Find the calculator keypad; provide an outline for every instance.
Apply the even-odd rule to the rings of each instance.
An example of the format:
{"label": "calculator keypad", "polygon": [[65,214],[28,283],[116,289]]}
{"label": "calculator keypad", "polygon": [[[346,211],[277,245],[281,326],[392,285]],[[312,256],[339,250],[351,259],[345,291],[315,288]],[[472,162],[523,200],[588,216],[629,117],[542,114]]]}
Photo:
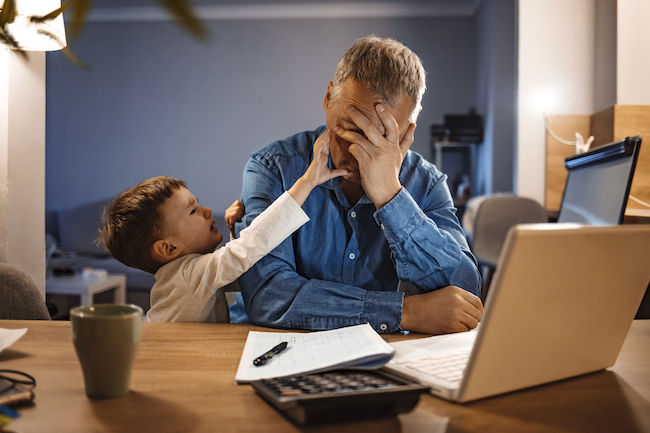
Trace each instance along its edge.
{"label": "calculator keypad", "polygon": [[417,403],[421,394],[428,392],[428,387],[380,370],[337,370],[324,372],[253,381],[251,384],[257,393],[295,424],[303,426],[386,417],[393,417],[413,410]]}
{"label": "calculator keypad", "polygon": [[325,373],[293,376],[283,378],[267,379],[262,382],[278,394],[282,396],[292,396],[304,394],[314,394],[326,392],[337,393],[346,393],[362,391],[379,390],[386,390],[396,388],[397,385],[382,377],[364,372],[353,373],[349,372],[329,372]]}

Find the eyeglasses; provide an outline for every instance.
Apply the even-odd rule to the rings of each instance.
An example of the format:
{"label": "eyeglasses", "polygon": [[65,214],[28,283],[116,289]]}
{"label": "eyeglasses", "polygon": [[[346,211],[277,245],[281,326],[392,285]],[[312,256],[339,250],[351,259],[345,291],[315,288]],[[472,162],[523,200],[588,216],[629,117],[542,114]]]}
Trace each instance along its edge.
{"label": "eyeglasses", "polygon": [[0,370],[0,379],[4,379],[5,381],[9,382],[13,385],[23,385],[23,388],[32,389],[36,386],[36,381],[34,377],[26,373],[14,370]]}
{"label": "eyeglasses", "polygon": [[0,370],[0,404],[8,404],[28,401],[32,401],[34,397],[33,389],[36,385],[36,381],[34,377],[26,373],[14,370]]}

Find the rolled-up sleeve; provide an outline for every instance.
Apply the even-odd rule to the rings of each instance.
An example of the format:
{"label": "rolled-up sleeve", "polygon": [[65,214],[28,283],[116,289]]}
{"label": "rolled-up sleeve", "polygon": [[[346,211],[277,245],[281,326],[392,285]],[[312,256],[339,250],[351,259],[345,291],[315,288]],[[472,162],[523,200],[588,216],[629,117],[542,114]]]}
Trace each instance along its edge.
{"label": "rolled-up sleeve", "polygon": [[399,279],[411,282],[424,292],[451,285],[460,287],[478,296],[480,295],[480,278],[476,261],[469,248],[455,214],[455,210],[444,190],[439,192],[434,187],[429,195],[431,205],[423,210],[404,187],[390,202],[376,212],[374,216],[389,244]]}
{"label": "rolled-up sleeve", "polygon": [[[371,291],[353,285],[302,276],[297,272],[294,245],[291,238],[283,242],[239,279],[248,317],[253,323],[267,327],[321,330],[368,323],[379,332],[394,332],[399,329],[404,294],[396,291]],[[248,163],[245,170],[243,192],[246,214],[242,227],[251,222],[273,199],[284,188],[276,174],[272,162],[256,154]],[[320,237],[319,227],[312,227],[307,229],[313,236],[303,233],[316,243]],[[326,256],[338,253],[323,245],[322,254]]]}
{"label": "rolled-up sleeve", "polygon": [[[397,291],[399,280],[411,282],[423,293],[454,284],[474,294],[480,294],[480,278],[475,260],[470,251],[457,218],[445,176],[419,155],[408,151],[399,177],[404,188],[387,204],[378,211],[367,196],[350,205],[342,192],[338,178],[316,188],[302,206],[311,220],[243,275],[239,281],[248,317],[253,323],[267,327],[319,330],[368,323],[379,332],[396,332],[401,324],[404,293]],[[326,128],[322,127],[274,143],[251,156],[244,171],[242,197],[246,210],[242,223],[237,224],[237,231],[245,227],[301,176],[310,165],[312,144]]]}

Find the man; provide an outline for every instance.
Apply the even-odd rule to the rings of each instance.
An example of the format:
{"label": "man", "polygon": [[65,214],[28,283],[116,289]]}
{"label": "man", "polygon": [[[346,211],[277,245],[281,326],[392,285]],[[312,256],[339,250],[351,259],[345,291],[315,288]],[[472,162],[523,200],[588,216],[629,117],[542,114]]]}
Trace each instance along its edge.
{"label": "man", "polygon": [[[401,329],[432,334],[466,331],[477,326],[483,310],[480,298],[480,277],[475,259],[469,249],[457,218],[445,176],[419,155],[408,150],[413,141],[416,120],[425,86],[425,72],[419,58],[397,41],[370,36],[357,41],[343,57],[325,96],[326,125],[273,143],[250,157],[244,172],[243,198],[246,214],[237,229],[245,227],[303,173],[310,162],[313,143],[322,134],[328,134],[330,141],[330,168],[347,169],[348,175],[327,182],[316,188],[302,207],[312,220],[239,279],[248,317],[253,323],[271,327],[321,330],[369,322],[378,332],[393,332]],[[418,294],[407,297],[397,290],[399,280],[410,282],[418,288]]]}

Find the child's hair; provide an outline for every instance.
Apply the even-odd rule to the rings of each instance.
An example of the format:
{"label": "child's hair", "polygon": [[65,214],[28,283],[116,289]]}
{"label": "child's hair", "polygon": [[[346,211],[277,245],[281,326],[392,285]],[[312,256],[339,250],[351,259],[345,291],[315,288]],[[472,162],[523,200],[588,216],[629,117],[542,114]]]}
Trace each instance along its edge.
{"label": "child's hair", "polygon": [[168,176],[161,176],[146,180],[138,185],[122,192],[106,207],[99,232],[98,243],[103,243],[105,247],[113,257],[127,266],[140,269],[154,274],[162,264],[152,258],[150,249],[155,242],[163,237],[164,220],[161,209],[165,201],[177,190],[187,185],[182,181]]}

